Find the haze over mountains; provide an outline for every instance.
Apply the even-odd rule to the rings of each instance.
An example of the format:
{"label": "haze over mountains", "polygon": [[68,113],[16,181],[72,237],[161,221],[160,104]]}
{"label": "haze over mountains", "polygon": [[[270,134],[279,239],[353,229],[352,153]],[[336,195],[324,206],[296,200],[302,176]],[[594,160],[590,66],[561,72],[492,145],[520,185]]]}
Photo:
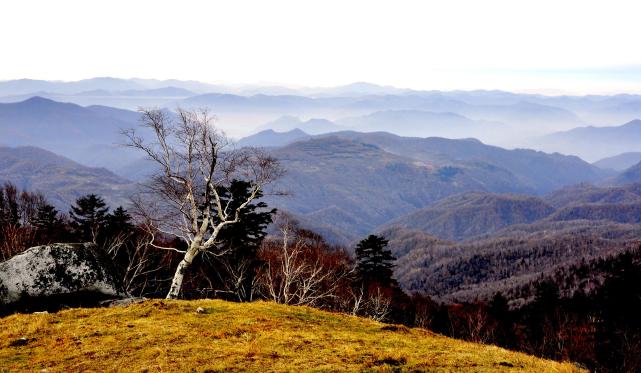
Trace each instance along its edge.
{"label": "haze over mountains", "polygon": [[[41,191],[63,211],[78,196],[90,192],[102,194],[112,205],[125,204],[135,189],[135,182],[144,181],[155,167],[138,154],[120,146],[125,140],[119,131],[138,126],[139,114],[131,109],[141,106],[157,106],[170,111],[177,107],[207,107],[218,116],[217,124],[238,140],[236,146],[263,147],[281,161],[287,173],[266,194],[268,204],[295,216],[301,224],[322,234],[328,241],[352,246],[355,241],[372,232],[380,232],[390,238],[390,246],[399,258],[397,277],[407,290],[423,292],[446,299],[490,296],[498,288],[510,291],[538,276],[547,276],[577,260],[616,252],[631,240],[641,238],[641,186],[641,133],[641,96],[544,96],[495,91],[415,91],[360,83],[336,88],[295,88],[209,85],[197,82],[99,78],[80,82],[0,81],[0,86],[0,156],[0,182],[12,181],[22,188]],[[272,191],[286,191],[286,196],[271,195]]]}
{"label": "haze over mountains", "polygon": [[[133,110],[141,106],[177,107],[206,106],[219,116],[219,125],[234,137],[241,138],[259,130],[272,129],[280,132],[299,128],[310,135],[343,130],[370,131],[388,131],[399,135],[424,137],[437,136],[456,138],[475,137],[484,142],[509,148],[520,146],[577,155],[590,161],[623,153],[613,147],[599,154],[587,154],[578,148],[558,146],[541,140],[541,136],[585,126],[615,127],[641,117],[641,95],[591,96],[548,96],[497,91],[420,91],[362,83],[325,88],[236,85],[217,85],[192,81],[139,79],[94,78],[75,82],[57,82],[26,79],[0,82],[0,102],[19,102],[34,96],[49,98],[55,101],[75,103],[82,106],[103,105]],[[626,151],[641,151],[632,144]]]}
{"label": "haze over mountains", "polygon": [[30,146],[16,147],[8,147],[0,146],[0,182],[10,181],[22,190],[41,191],[53,205],[61,211],[67,211],[69,207],[77,198],[90,193],[95,193],[104,196],[107,201],[114,206],[129,204],[129,197],[134,190],[134,185],[129,181],[114,174],[103,168],[93,168],[81,165],[68,159],[42,149]]}
{"label": "haze over mountains", "polygon": [[569,131],[554,133],[539,139],[539,147],[547,151],[571,152],[591,162],[622,153],[628,153],[638,151],[641,140],[641,120],[634,120],[620,126],[604,127],[581,127],[573,129]]}
{"label": "haze over mountains", "polygon": [[603,169],[609,169],[618,171],[622,171],[633,166],[641,161],[641,152],[629,152],[627,153],[622,153],[618,155],[610,157],[604,158],[598,161],[593,163],[596,166]]}
{"label": "haze over mountains", "polygon": [[34,97],[21,102],[15,103],[0,104],[0,145],[9,146],[36,146],[54,152],[91,167],[106,167],[113,171],[141,157],[123,146],[124,138],[121,133],[122,130],[138,126],[139,113],[102,106],[94,106],[82,107],[74,104],[62,103],[39,97]]}

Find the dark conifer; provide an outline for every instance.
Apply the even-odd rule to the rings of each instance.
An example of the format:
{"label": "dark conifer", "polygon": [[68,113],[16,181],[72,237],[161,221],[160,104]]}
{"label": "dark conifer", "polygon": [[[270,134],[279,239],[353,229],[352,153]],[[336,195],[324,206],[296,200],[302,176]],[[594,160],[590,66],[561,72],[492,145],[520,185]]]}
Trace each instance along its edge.
{"label": "dark conifer", "polygon": [[[272,216],[276,213],[276,209],[268,209],[268,205],[264,202],[257,202],[264,195],[260,191],[252,202],[240,211],[238,222],[224,227],[218,235],[219,247],[225,254],[217,260],[228,265],[219,266],[214,261],[203,259],[206,267],[215,267],[214,270],[207,272],[222,274],[222,277],[232,267],[236,267],[241,263],[247,266],[247,276],[240,286],[244,289],[236,289],[237,296],[242,298],[237,300],[245,301],[249,300],[255,269],[258,265],[257,252],[266,234],[266,228],[272,221]],[[233,213],[239,205],[249,197],[252,189],[250,183],[242,180],[233,180],[228,188],[219,190],[222,206],[227,206],[228,213]],[[219,223],[218,213],[214,206],[212,210],[215,224]]]}
{"label": "dark conifer", "polygon": [[131,232],[134,228],[134,225],[132,223],[132,217],[127,210],[121,206],[116,208],[112,213],[106,216],[107,227],[109,235],[114,235]]}
{"label": "dark conifer", "polygon": [[60,218],[59,218],[57,209],[53,206],[46,203],[40,206],[39,206],[36,212],[35,217],[32,222],[33,226],[43,231],[51,231],[59,227],[62,223]]}
{"label": "dark conifer", "polygon": [[72,222],[72,226],[74,230],[75,238],[82,241],[96,241],[106,226],[107,220],[107,213],[109,209],[102,198],[94,194],[90,194],[77,199],[75,206],[71,206],[70,215]]}
{"label": "dark conifer", "polygon": [[66,236],[67,232],[65,225],[62,219],[60,218],[59,213],[55,207],[46,203],[42,203],[37,209],[34,217],[32,220],[32,224],[38,235],[40,243],[47,243],[59,240]]}
{"label": "dark conifer", "polygon": [[396,281],[393,278],[393,271],[395,258],[392,254],[390,250],[386,249],[388,241],[382,237],[374,235],[370,235],[358,243],[356,247],[357,271],[362,281],[367,284],[374,283],[384,287],[392,287],[396,285]]}

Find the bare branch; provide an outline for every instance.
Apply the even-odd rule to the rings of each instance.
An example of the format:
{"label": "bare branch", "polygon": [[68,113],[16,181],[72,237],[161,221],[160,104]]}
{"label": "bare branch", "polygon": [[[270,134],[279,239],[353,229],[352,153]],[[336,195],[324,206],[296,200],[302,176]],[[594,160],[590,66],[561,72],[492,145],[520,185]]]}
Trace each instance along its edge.
{"label": "bare branch", "polygon": [[[178,108],[175,114],[156,109],[140,109],[142,127],[152,133],[152,139],[146,139],[133,129],[122,132],[128,139],[127,145],[140,151],[159,166],[160,171],[145,185],[133,202],[139,216],[154,232],[160,232],[178,237],[187,243],[187,251],[156,245],[153,238],[149,245],[159,249],[176,251],[184,255],[176,271],[168,298],[174,298],[179,296],[185,271],[200,252],[219,256],[217,237],[226,226],[238,222],[242,212],[262,191],[264,187],[282,175],[283,171],[277,160],[261,150],[252,148],[229,149],[230,140],[213,126],[216,118],[205,109],[189,110]],[[233,201],[236,208],[230,211],[231,200],[224,203],[220,194],[235,179],[248,181],[251,186],[250,196],[241,201]]]}

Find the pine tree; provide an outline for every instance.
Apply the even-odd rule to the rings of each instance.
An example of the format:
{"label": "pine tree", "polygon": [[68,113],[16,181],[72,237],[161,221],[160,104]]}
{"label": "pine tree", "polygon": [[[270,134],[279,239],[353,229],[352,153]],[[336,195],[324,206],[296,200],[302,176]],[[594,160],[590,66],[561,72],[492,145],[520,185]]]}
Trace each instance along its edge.
{"label": "pine tree", "polygon": [[107,215],[106,218],[108,234],[112,236],[123,233],[127,233],[132,231],[134,227],[132,223],[131,224],[132,219],[131,215],[127,212],[128,211],[121,206],[114,210],[111,214]]}
{"label": "pine tree", "polygon": [[381,236],[371,235],[360,241],[356,247],[357,267],[357,271],[362,281],[366,284],[375,283],[384,287],[392,287],[396,286],[396,282],[393,278],[393,270],[395,258],[392,254],[390,250],[386,249],[388,241]]}
{"label": "pine tree", "polygon": [[76,238],[82,241],[91,241],[96,242],[99,236],[105,228],[107,221],[107,213],[109,209],[103,199],[94,194],[90,194],[85,196],[81,197],[76,200],[76,205],[71,207],[70,215],[72,219],[72,225]]}
{"label": "pine tree", "polygon": [[[231,248],[241,248],[254,254],[266,234],[265,228],[272,222],[272,215],[276,213],[276,209],[267,210],[267,203],[261,202],[248,204],[244,209],[240,211],[240,219],[238,223],[225,226],[221,231],[219,237],[224,246]],[[250,183],[240,180],[234,180],[230,185],[229,189],[219,191],[221,197],[222,205],[225,206],[229,200],[228,210],[233,211],[251,194],[251,187]],[[258,192],[254,201],[259,200],[263,196],[262,192]],[[216,224],[220,220],[216,218],[215,220]],[[212,213],[217,216],[216,210]]]}
{"label": "pine tree", "polygon": [[46,203],[44,203],[39,206],[32,221],[32,225],[36,228],[41,242],[51,242],[66,235],[66,230],[57,210],[55,207]]}
{"label": "pine tree", "polygon": [[[220,268],[213,272],[221,274],[232,270],[238,271],[239,266],[242,266],[246,274],[244,280],[240,283],[235,283],[238,300],[247,301],[251,299],[251,287],[254,279],[255,269],[258,264],[257,258],[257,252],[266,234],[266,228],[272,221],[272,216],[276,213],[277,209],[268,209],[268,205],[263,201],[249,203],[245,208],[240,211],[240,218],[237,223],[225,226],[218,235],[219,247],[226,254],[218,258],[224,268]],[[248,198],[251,192],[251,183],[241,180],[233,180],[228,189],[219,190],[222,206],[228,206],[228,211],[233,211],[244,201]],[[259,191],[254,200],[259,200],[264,195]],[[217,212],[214,208],[212,215],[216,217],[214,221],[218,224]],[[207,265],[215,265],[210,261]]]}
{"label": "pine tree", "polygon": [[57,209],[53,206],[46,203],[38,207],[35,217],[32,222],[33,226],[43,231],[51,231],[54,229],[58,228],[61,223],[61,219],[58,217],[58,213]]}

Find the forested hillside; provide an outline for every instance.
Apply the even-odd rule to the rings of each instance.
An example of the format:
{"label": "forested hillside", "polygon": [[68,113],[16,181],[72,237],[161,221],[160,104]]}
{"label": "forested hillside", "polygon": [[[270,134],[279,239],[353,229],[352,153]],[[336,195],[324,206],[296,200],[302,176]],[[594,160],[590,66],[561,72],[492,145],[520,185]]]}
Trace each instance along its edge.
{"label": "forested hillside", "polygon": [[109,201],[114,204],[129,204],[128,199],[135,187],[132,182],[116,175],[104,168],[93,168],[84,166],[66,158],[36,147],[0,147],[0,183],[12,182],[22,189],[43,192],[57,208],[65,208],[77,198],[88,193],[96,193],[106,196]]}
{"label": "forested hillside", "polygon": [[[429,207],[396,220],[378,231],[390,239],[390,246],[400,260],[396,273],[401,284],[410,292],[417,291],[451,301],[456,300],[489,299],[496,291],[505,292],[512,291],[542,276],[547,276],[560,267],[576,264],[581,261],[604,257],[636,245],[641,236],[639,197],[640,190],[638,183],[621,187],[598,187],[582,185],[557,191],[542,198],[521,196],[470,193],[446,198]],[[529,302],[533,294],[521,293],[510,299],[516,302]]]}
{"label": "forested hillside", "polygon": [[[524,150],[506,150],[485,145],[475,140],[462,140],[405,138],[385,133],[370,133],[342,132],[297,142],[271,151],[283,163],[288,172],[275,188],[289,193],[289,197],[272,199],[272,204],[297,215],[311,228],[328,232],[342,243],[346,243],[392,220],[421,209],[440,208],[431,204],[446,197],[464,192],[477,192],[542,194],[560,187],[587,181],[596,181],[608,174],[574,157],[568,157]],[[550,210],[543,205],[533,216],[525,217],[523,222],[529,221]],[[512,206],[515,214],[529,215],[529,212],[518,212],[519,206]],[[464,229],[474,232],[474,223]],[[477,233],[483,233],[482,228],[477,227]],[[463,237],[453,234],[447,237]]]}
{"label": "forested hillside", "polygon": [[387,224],[403,227],[407,229],[421,231],[448,240],[460,240],[480,235],[491,234],[497,230],[509,225],[530,223],[545,218],[554,212],[554,208],[546,204],[541,198],[519,195],[479,193],[468,193],[446,198],[424,208],[392,221]]}
{"label": "forested hillside", "polygon": [[369,133],[347,132],[340,132],[335,135],[378,146],[385,151],[423,161],[436,163],[459,162],[486,164],[488,168],[497,167],[507,170],[535,193],[543,194],[565,186],[585,182],[593,182],[598,181],[607,176],[607,172],[589,164],[575,156],[565,156],[557,153],[549,154],[526,149],[509,150],[487,145],[475,139],[457,140],[441,138],[429,138],[403,137],[383,132]]}
{"label": "forested hillside", "polygon": [[[380,233],[390,238],[392,248],[398,245],[403,249],[397,251],[408,253],[399,257],[395,275],[407,291],[421,293],[450,301],[489,300],[496,292],[509,293],[544,276],[550,275],[560,267],[622,251],[635,243],[641,235],[641,227],[634,225],[575,221],[568,223],[539,223],[534,226],[515,226],[505,231],[499,231],[493,237],[465,242],[449,242],[437,241],[432,238],[416,240],[410,244],[396,236],[413,237],[410,233],[400,228],[393,227]],[[533,293],[515,293],[511,300],[518,305],[532,300]]]}

